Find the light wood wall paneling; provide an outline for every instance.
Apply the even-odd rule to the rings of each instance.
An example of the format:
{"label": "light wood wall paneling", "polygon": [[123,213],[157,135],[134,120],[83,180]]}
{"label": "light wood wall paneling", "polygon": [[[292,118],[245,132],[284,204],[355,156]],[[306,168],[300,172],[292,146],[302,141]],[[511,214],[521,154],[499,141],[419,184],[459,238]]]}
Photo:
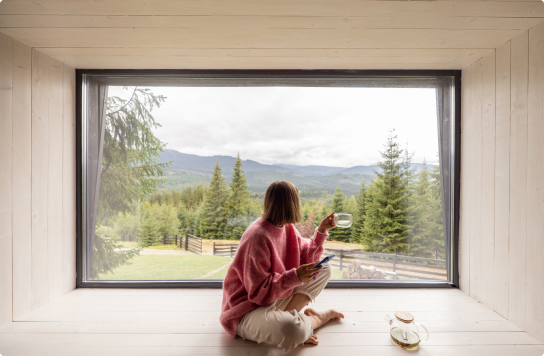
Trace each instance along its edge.
{"label": "light wood wall paneling", "polygon": [[528,73],[528,34],[527,32],[511,40],[511,130],[510,163],[510,224],[509,229],[510,233],[509,246],[509,319],[524,330],[525,326],[525,311],[526,295],[525,291],[526,273],[526,238],[527,226],[526,222],[527,208],[527,135]]}
{"label": "light wood wall paneling", "polygon": [[385,69],[389,68],[422,69],[440,69],[449,68],[462,69],[489,53],[489,49],[353,49],[243,49],[220,49],[134,48],[39,48],[42,52],[61,60],[70,66],[80,68],[127,69],[150,69],[199,69],[222,68],[241,69],[250,67],[256,69],[261,68],[290,69],[294,68],[305,69]]}
{"label": "light wood wall paneling", "polygon": [[62,234],[62,249],[63,253],[62,260],[62,292],[64,293],[75,289],[76,279],[76,263],[75,259],[76,243],[76,157],[75,137],[76,135],[75,128],[75,69],[63,64],[63,167],[62,215],[62,225],[63,229]]}
{"label": "light wood wall paneling", "polygon": [[373,16],[326,16],[322,17],[302,16],[173,16],[166,15],[156,16],[137,15],[133,16],[118,15],[114,16],[72,15],[0,15],[0,28],[23,28],[27,27],[50,28],[184,28],[213,27],[226,29],[239,28],[252,30],[273,29],[314,29],[318,28],[351,29],[379,28],[386,29],[407,29],[412,28],[478,30],[491,30],[502,29],[527,30],[541,22],[543,18],[530,18],[508,17],[503,18],[491,17],[459,16],[442,15],[432,16],[421,14],[407,14],[377,17]]}
{"label": "light wood wall paneling", "polygon": [[472,106],[473,98],[471,93],[473,74],[473,65],[471,65],[462,70],[462,111],[461,134],[462,139],[461,152],[462,159],[461,162],[462,167],[461,170],[460,184],[461,188],[460,197],[460,229],[459,252],[459,271],[460,287],[465,293],[470,293],[470,246],[471,232],[469,227],[472,205],[470,204],[471,190],[471,166],[472,158],[470,145],[472,141],[470,124],[472,116]]}
{"label": "light wood wall paneling", "polygon": [[0,327],[12,321],[12,218],[13,214],[12,207],[12,91],[12,70],[13,40],[5,35],[0,34],[0,283]]}
{"label": "light wood wall paneling", "polygon": [[15,319],[31,312],[31,261],[32,249],[31,244],[32,230],[31,169],[32,145],[31,138],[32,134],[31,111],[31,48],[17,41],[13,41],[13,315]]}
{"label": "light wood wall paneling", "polygon": [[225,29],[211,27],[207,28],[172,29],[150,28],[74,28],[69,30],[58,28],[4,28],[0,31],[32,47],[94,47],[99,48],[112,47],[181,48],[342,48],[487,48],[491,49],[503,44],[505,40],[521,34],[524,30],[482,30],[416,29],[303,29],[299,30],[287,29],[268,29],[264,31],[248,31],[244,29]]}
{"label": "light wood wall paneling", "polygon": [[48,152],[49,156],[48,161],[48,269],[48,282],[49,300],[53,300],[56,297],[62,294],[62,286],[63,256],[62,249],[63,245],[62,228],[63,210],[62,204],[63,182],[63,91],[63,64],[60,62],[48,56],[40,54],[42,60],[48,72],[48,93],[49,143]]}
{"label": "light wood wall paneling", "polygon": [[288,1],[279,0],[263,2],[241,1],[187,1],[155,0],[151,2],[144,0],[120,1],[112,1],[107,3],[69,0],[26,1],[5,0],[0,9],[1,14],[10,14],[93,15],[196,15],[212,16],[223,15],[240,15],[253,16],[257,15],[276,16],[358,16],[381,17],[399,14],[421,14],[458,16],[521,17],[544,17],[544,9],[539,1],[467,1],[459,3],[452,1],[379,1],[371,0],[367,1],[347,0],[340,3],[333,1],[309,2],[304,0]]}
{"label": "light wood wall paneling", "polygon": [[495,193],[494,186],[495,162],[495,116],[496,112],[495,105],[496,76],[495,62],[496,58],[495,49],[481,60],[483,72],[482,75],[482,99],[483,103],[481,131],[482,131],[482,167],[481,196],[481,231],[480,235],[482,240],[481,249],[481,284],[480,298],[481,302],[487,305],[493,305],[493,288],[494,282],[493,278],[495,260],[494,255],[495,250],[494,245],[494,224],[495,212],[494,197]]}
{"label": "light wood wall paneling", "polygon": [[49,84],[49,76],[46,56],[33,48],[32,53],[32,272],[31,307],[35,309],[47,303],[49,299],[48,245],[48,211],[49,149],[49,100],[48,96]]}
{"label": "light wood wall paneling", "polygon": [[472,138],[470,156],[471,156],[470,181],[471,188],[470,203],[472,205],[469,226],[471,231],[470,246],[470,295],[480,301],[482,289],[482,279],[485,278],[482,274],[482,241],[481,237],[482,197],[482,125],[483,103],[483,65],[481,60],[473,64],[473,69],[471,85],[471,92],[473,99],[471,103],[472,109],[471,108],[472,115],[470,119],[470,125],[472,132],[470,137]]}
{"label": "light wood wall paneling", "polygon": [[526,294],[526,329],[528,333],[540,340],[544,340],[544,195],[544,65],[544,22],[529,31],[528,119],[528,139],[527,182],[527,239]]}
{"label": "light wood wall paneling", "polygon": [[[486,48],[481,49],[468,49],[458,48],[454,49],[444,48],[407,48],[399,49],[385,48],[363,49],[293,48],[279,48],[275,49],[263,48],[231,48],[221,49],[199,48],[146,48],[147,54],[155,60],[159,60],[163,57],[174,57],[180,60],[186,57],[193,58],[234,57],[244,59],[254,58],[254,61],[261,57],[268,58],[280,57],[284,58],[299,57],[306,58],[311,57],[322,58],[358,58],[362,60],[366,58],[397,58],[404,57],[413,58],[415,63],[447,63],[456,57],[469,61],[467,66],[492,51]],[[58,48],[40,48],[40,51],[51,56],[62,56],[66,58],[94,57],[122,58],[120,57],[142,58],[142,48],[135,47],[107,48],[77,47],[79,48],[60,47]]]}
{"label": "light wood wall paneling", "polygon": [[496,119],[495,142],[495,180],[494,187],[495,191],[494,202],[495,219],[494,223],[495,239],[495,260],[493,274],[493,294],[494,300],[492,306],[495,311],[504,317],[508,318],[509,279],[508,275],[509,265],[509,225],[510,203],[510,119],[511,112],[510,91],[510,73],[511,67],[510,60],[511,54],[509,42],[496,49]]}

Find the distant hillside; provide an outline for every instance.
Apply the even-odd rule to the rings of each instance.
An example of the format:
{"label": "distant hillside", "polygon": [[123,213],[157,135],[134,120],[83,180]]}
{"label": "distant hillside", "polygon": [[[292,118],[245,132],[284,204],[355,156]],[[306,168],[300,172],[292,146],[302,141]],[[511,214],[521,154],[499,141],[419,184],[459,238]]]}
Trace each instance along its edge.
{"label": "distant hillside", "polygon": [[299,190],[318,191],[325,191],[333,194],[338,185],[345,194],[352,195],[358,194],[363,180],[369,184],[375,177],[370,175],[363,175],[353,174],[349,175],[343,174],[337,174],[325,176],[314,176],[302,175],[294,173],[274,170],[256,170],[245,173],[248,185],[250,191],[255,192],[264,192],[271,183],[278,180],[286,180],[291,182],[296,185]]}
{"label": "distant hillside", "polygon": [[284,164],[276,164],[273,166],[281,167],[290,170],[308,174],[315,175],[321,175],[334,174],[335,172],[339,172],[347,168],[338,167],[318,166],[314,165],[306,166],[288,165]]}
{"label": "distant hillside", "polygon": [[[174,150],[167,149],[160,155],[159,160],[160,163],[174,161],[169,167],[170,171],[172,169],[180,168],[185,170],[211,174],[213,171],[217,160],[224,173],[227,170],[231,170],[235,163],[237,157],[223,156],[203,156],[181,153]],[[254,170],[262,169],[285,170],[282,167],[262,164],[251,160],[243,160],[243,168],[246,172]]]}
{"label": "distant hillside", "polygon": [[[338,185],[346,195],[353,195],[358,194],[362,182],[370,183],[376,176],[374,171],[381,172],[380,168],[375,165],[345,168],[341,167],[284,165],[284,164],[267,165],[251,160],[243,160],[242,168],[245,172],[248,187],[251,192],[264,192],[270,183],[279,180],[286,180],[295,184],[300,190],[313,191],[322,191],[333,193]],[[173,161],[167,169],[165,177],[169,180],[158,187],[160,191],[180,190],[196,184],[205,184],[209,182],[216,163],[218,161],[226,180],[230,182],[232,171],[236,158],[228,156],[201,156],[181,153],[174,150],[167,149],[161,155],[159,159],[161,163]],[[419,170],[423,164],[415,163],[411,166]]]}

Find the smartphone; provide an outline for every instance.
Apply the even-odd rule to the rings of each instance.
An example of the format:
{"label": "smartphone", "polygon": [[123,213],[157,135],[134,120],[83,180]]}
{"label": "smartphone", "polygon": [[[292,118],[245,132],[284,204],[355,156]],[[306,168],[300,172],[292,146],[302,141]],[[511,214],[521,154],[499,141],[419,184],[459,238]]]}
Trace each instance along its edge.
{"label": "smartphone", "polygon": [[315,269],[321,267],[322,264],[326,263],[332,259],[335,255],[332,255],[328,256],[324,258],[316,265],[315,265],[313,269]]}

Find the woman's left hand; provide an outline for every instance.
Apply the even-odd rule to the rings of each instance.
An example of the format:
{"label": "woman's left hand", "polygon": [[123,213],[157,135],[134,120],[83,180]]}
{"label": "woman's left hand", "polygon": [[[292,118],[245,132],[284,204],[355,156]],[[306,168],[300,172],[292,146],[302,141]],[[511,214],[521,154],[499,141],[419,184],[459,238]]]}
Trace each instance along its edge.
{"label": "woman's left hand", "polygon": [[320,233],[324,233],[329,230],[335,227],[336,226],[334,223],[334,212],[324,218],[321,222],[318,228],[318,230]]}

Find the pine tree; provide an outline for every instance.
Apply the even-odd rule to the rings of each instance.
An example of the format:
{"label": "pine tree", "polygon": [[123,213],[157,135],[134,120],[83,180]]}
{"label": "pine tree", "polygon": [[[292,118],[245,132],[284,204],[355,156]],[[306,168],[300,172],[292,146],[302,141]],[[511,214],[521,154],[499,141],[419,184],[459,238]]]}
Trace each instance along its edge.
{"label": "pine tree", "polygon": [[242,164],[239,153],[233,169],[233,175],[230,184],[230,194],[226,202],[226,211],[228,222],[225,226],[223,234],[225,238],[235,239],[239,239],[248,226],[250,222],[248,218],[249,203],[250,201],[248,188],[244,172],[241,168]]}
{"label": "pine tree", "polygon": [[367,194],[367,188],[363,180],[361,184],[360,192],[356,200],[357,204],[357,208],[356,213],[354,216],[354,221],[352,227],[352,231],[351,242],[361,243],[363,239],[363,232],[365,216],[366,212]]}
{"label": "pine tree", "polygon": [[324,203],[321,208],[321,210],[319,214],[320,218],[318,220],[318,225],[320,224],[323,219],[331,213],[332,213],[330,205]]}
{"label": "pine tree", "polygon": [[141,247],[147,247],[156,244],[159,240],[158,215],[158,205],[151,205],[146,202],[141,205],[141,236],[140,243]]}
{"label": "pine tree", "polygon": [[305,221],[295,225],[296,229],[298,230],[302,237],[309,238],[313,236],[315,228],[314,227],[314,223],[316,219],[316,215],[310,212],[307,217],[307,218],[303,220]]}
{"label": "pine tree", "polygon": [[432,248],[433,232],[431,229],[431,215],[432,211],[429,174],[426,164],[424,163],[423,169],[417,174],[415,182],[410,187],[410,195],[408,199],[409,203],[408,205],[407,224],[409,227],[407,233],[409,245],[407,250],[407,254],[420,257],[432,257]]}
{"label": "pine tree", "polygon": [[178,219],[175,208],[171,205],[164,204],[159,207],[159,216],[158,229],[159,235],[174,235],[179,233],[180,220]]}
{"label": "pine tree", "polygon": [[[330,237],[328,238],[331,240],[335,240],[344,242],[348,242],[351,236],[351,228],[339,228],[337,227],[330,230],[329,233]],[[332,210],[336,213],[345,213],[344,202],[344,194],[341,192],[340,187],[337,187],[334,195],[333,200]]]}
{"label": "pine tree", "polygon": [[397,137],[392,130],[384,147],[385,149],[381,154],[384,160],[377,164],[382,169],[382,173],[377,173],[377,178],[373,186],[373,194],[371,203],[367,205],[367,213],[365,219],[365,224],[364,233],[367,239],[371,241],[370,251],[376,252],[395,253],[403,253],[407,248],[407,232],[406,225],[407,203],[407,182],[405,174],[405,167],[410,164],[402,160],[401,156],[403,152],[396,141]]}
{"label": "pine tree", "polygon": [[430,243],[429,250],[432,252],[433,258],[439,259],[444,257],[445,247],[444,232],[441,191],[440,170],[440,166],[435,166],[430,173],[430,177],[431,179],[429,191],[431,207],[431,222],[430,226],[432,239]]}
{"label": "pine tree", "polygon": [[218,239],[223,237],[223,233],[224,227],[227,221],[226,209],[225,208],[228,193],[224,177],[222,175],[222,171],[217,161],[215,167],[207,194],[205,198],[203,212],[200,220],[202,237],[209,239]]}
{"label": "pine tree", "polygon": [[[162,176],[169,163],[158,163],[158,157],[166,145],[154,135],[153,129],[161,126],[152,115],[152,110],[167,99],[160,95],[155,95],[147,89],[135,88],[130,99],[126,100],[115,96],[108,97],[107,104],[107,113],[104,124],[102,165],[100,175],[100,186],[96,226],[92,227],[93,231],[109,215],[115,215],[119,212],[134,212],[134,204],[156,190],[158,185],[165,181],[156,177]],[[119,266],[127,264],[130,259],[139,253],[139,249],[134,249],[119,251],[119,246],[112,240],[104,240],[92,233],[88,237],[92,246],[91,251],[91,278],[98,278],[99,274],[111,272]]]}
{"label": "pine tree", "polygon": [[229,218],[236,217],[243,215],[247,212],[248,207],[249,203],[249,192],[244,172],[241,168],[242,164],[239,154],[238,153],[237,159],[234,166],[232,179],[229,185],[230,187],[230,193],[229,197],[227,201],[227,206]]}

